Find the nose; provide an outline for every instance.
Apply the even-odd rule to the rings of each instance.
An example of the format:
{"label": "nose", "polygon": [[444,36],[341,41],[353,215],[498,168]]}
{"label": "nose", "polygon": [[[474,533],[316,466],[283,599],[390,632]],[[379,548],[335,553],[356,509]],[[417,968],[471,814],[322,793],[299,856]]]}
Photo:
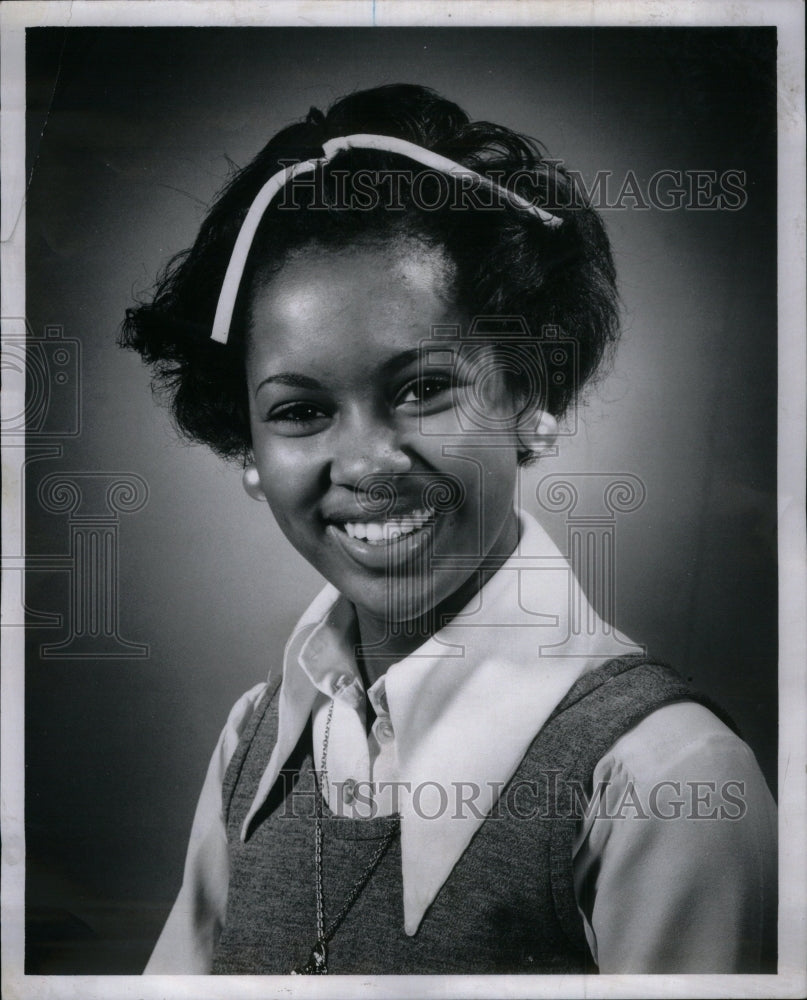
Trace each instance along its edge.
{"label": "nose", "polygon": [[412,460],[403,445],[399,434],[392,421],[374,418],[366,413],[357,413],[352,418],[343,420],[338,429],[331,461],[331,480],[334,485],[353,488],[365,477],[375,475],[394,475],[409,472],[412,468]]}

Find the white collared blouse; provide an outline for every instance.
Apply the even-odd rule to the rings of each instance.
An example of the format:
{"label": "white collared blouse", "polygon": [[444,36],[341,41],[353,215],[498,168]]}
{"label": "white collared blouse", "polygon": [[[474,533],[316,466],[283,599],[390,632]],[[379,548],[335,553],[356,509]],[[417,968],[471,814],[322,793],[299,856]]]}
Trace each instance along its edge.
{"label": "white collared blouse", "polygon": [[[357,818],[400,813],[405,932],[415,934],[423,916],[544,723],[577,678],[611,657],[641,650],[601,621],[587,602],[566,561],[538,522],[522,511],[519,547],[465,610],[408,657],[395,664],[365,693],[351,648],[353,609],[331,586],[325,588],[302,617],[286,646],[279,702],[278,737],[241,833],[265,800],[306,726],[312,721],[314,760],[320,766],[328,710],[333,702],[327,747],[327,799],[332,811]],[[581,821],[574,847],[575,888],[589,946],[601,972],[734,972],[753,968],[761,939],[775,923],[776,826],[774,802],[749,748],[706,708],[693,702],[661,707],[618,740],[594,770],[595,804]],[[225,771],[245,726],[268,684],[259,684],[242,696],[231,711],[212,758],[193,822],[182,887],[145,971],[149,973],[209,973],[214,949],[225,918],[229,870],[221,791]],[[587,626],[584,635],[570,636],[570,607]],[[368,699],[377,718],[367,734],[366,706]]]}

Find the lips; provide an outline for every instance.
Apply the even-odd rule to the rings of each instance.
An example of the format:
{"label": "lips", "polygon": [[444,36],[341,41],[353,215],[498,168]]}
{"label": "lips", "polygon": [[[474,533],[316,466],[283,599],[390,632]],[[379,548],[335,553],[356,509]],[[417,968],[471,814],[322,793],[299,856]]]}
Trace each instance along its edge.
{"label": "lips", "polygon": [[403,563],[422,552],[434,531],[435,519],[431,511],[421,508],[407,513],[370,520],[357,520],[331,521],[326,530],[327,535],[355,562],[368,569],[375,570],[389,568],[393,565]]}
{"label": "lips", "polygon": [[346,521],[335,526],[341,529],[351,538],[363,541],[370,545],[388,545],[400,538],[411,534],[421,529],[432,520],[433,516],[431,512],[425,509],[417,509],[409,513],[371,521],[362,520]]}

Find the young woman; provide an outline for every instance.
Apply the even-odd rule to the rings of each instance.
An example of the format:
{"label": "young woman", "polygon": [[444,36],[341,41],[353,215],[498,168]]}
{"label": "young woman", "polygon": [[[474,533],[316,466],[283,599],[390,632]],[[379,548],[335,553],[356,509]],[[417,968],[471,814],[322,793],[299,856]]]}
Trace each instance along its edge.
{"label": "young woman", "polygon": [[[614,345],[617,329],[615,277],[607,238],[599,218],[536,143],[495,124],[471,121],[457,106],[422,87],[399,85],[356,93],[280,132],[230,184],[210,212],[193,247],[170,265],[151,301],[128,312],[122,340],[151,364],[183,433],[244,464],[244,489],[267,505],[293,546],[329,581],[291,635],[280,665],[235,704],[213,755],[192,830],[182,888],[146,972],[246,973],[733,972],[759,970],[774,931],[775,824],[772,800],[752,754],[727,721],[668,668],[640,655],[614,657],[574,576],[540,524],[514,506],[519,467],[551,448],[560,418]],[[595,624],[579,635],[573,656],[559,654],[573,614]]]}

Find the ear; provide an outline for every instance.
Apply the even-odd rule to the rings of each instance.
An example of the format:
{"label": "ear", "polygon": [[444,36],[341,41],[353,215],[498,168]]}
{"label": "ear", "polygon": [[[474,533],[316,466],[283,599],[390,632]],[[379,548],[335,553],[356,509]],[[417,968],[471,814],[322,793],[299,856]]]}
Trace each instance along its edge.
{"label": "ear", "polygon": [[558,432],[558,423],[555,417],[547,411],[541,410],[531,410],[520,417],[517,427],[517,434],[519,445],[523,448],[530,451],[533,456],[538,457],[551,450],[555,442]]}
{"label": "ear", "polygon": [[255,464],[251,463],[244,467],[242,475],[242,484],[245,491],[251,498],[257,501],[265,501],[266,497],[261,487],[260,479],[258,471]]}

